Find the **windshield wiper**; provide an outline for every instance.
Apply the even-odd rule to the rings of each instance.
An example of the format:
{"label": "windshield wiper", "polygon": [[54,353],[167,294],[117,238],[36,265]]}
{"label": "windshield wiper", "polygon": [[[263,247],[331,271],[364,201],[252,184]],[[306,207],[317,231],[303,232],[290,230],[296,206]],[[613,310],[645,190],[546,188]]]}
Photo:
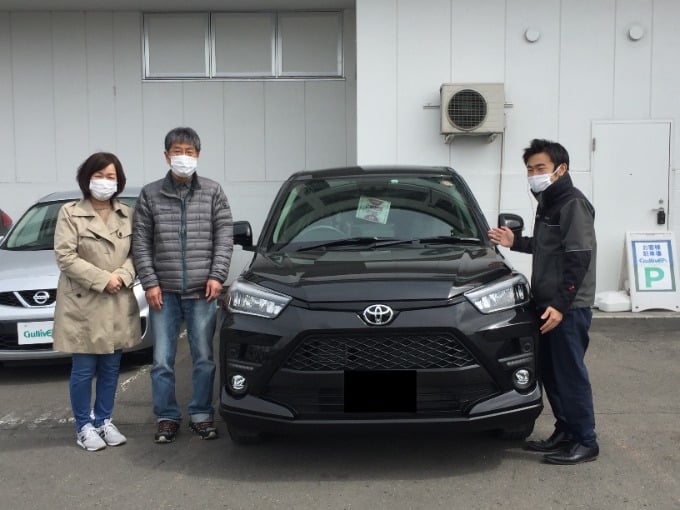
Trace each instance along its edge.
{"label": "windshield wiper", "polygon": [[407,239],[389,239],[373,237],[358,237],[334,240],[303,247],[294,251],[312,251],[318,249],[325,249],[337,247],[354,246],[378,248],[403,244],[472,244],[477,245],[481,244],[481,240],[477,238],[471,237],[443,236],[436,236],[432,237]]}
{"label": "windshield wiper", "polygon": [[416,238],[411,241],[416,242],[423,244],[481,244],[481,240],[479,238],[471,237],[445,236],[433,236],[435,237]]}
{"label": "windshield wiper", "polygon": [[411,243],[413,240],[391,239],[383,239],[375,237],[352,237],[354,238],[349,238],[334,240],[303,247],[294,251],[312,251],[316,249],[326,249],[335,247],[354,246],[368,246],[372,248],[376,248],[405,243]]}

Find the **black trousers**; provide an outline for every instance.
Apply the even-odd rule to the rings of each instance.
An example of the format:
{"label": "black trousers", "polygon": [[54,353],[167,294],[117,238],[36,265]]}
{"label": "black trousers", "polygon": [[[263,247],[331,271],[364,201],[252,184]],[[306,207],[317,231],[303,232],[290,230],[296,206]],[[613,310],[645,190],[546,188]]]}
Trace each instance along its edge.
{"label": "black trousers", "polygon": [[588,332],[592,318],[591,308],[577,308],[568,310],[558,327],[541,336],[540,347],[540,372],[545,392],[556,420],[555,429],[571,433],[581,444],[592,446],[596,441],[594,412],[591,386],[584,358],[589,342]]}

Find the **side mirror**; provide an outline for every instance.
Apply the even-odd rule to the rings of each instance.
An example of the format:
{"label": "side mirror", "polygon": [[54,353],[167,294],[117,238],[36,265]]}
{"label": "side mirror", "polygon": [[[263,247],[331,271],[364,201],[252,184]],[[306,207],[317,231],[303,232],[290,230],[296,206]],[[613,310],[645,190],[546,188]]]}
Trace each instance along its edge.
{"label": "side mirror", "polygon": [[501,213],[498,217],[498,227],[507,227],[512,230],[514,235],[517,237],[521,236],[524,226],[523,218],[519,215],[508,213]]}
{"label": "side mirror", "polygon": [[240,245],[246,250],[253,250],[252,235],[252,231],[250,223],[246,221],[237,221],[233,223],[233,241],[235,245]]}

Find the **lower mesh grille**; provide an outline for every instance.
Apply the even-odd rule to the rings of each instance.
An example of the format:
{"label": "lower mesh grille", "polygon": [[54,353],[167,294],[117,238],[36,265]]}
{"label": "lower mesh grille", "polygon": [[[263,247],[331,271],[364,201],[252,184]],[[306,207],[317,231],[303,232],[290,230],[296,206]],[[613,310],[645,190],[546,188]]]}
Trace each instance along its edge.
{"label": "lower mesh grille", "polygon": [[335,335],[325,334],[309,336],[303,339],[286,361],[284,368],[301,371],[346,370],[430,369],[461,368],[477,365],[474,359],[467,350],[452,334],[405,334]]}
{"label": "lower mesh grille", "polygon": [[[342,389],[288,388],[269,388],[261,397],[292,408],[296,413],[302,416],[309,416],[322,415],[326,416],[335,415],[339,417],[344,416],[344,394]],[[472,403],[480,399],[493,395],[497,392],[497,388],[491,384],[470,384],[468,385],[459,385],[454,388],[448,387],[432,387],[418,388],[416,400],[417,413],[462,413]]]}

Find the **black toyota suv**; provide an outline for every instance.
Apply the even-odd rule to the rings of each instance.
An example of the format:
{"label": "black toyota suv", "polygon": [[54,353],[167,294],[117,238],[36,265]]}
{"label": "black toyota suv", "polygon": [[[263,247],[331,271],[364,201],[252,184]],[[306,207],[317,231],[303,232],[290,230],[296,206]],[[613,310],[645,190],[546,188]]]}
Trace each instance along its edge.
{"label": "black toyota suv", "polygon": [[[487,237],[488,225],[471,191],[458,173],[446,167],[354,167],[294,173],[282,186],[265,221],[257,246],[253,246],[248,222],[235,224],[235,243],[255,252],[249,266],[229,288],[220,335],[220,410],[232,439],[238,443],[256,442],[263,432],[309,427],[438,424],[446,427],[494,430],[511,439],[528,437],[542,408],[541,388],[537,381],[537,322],[527,279],[515,271]],[[516,220],[508,225],[521,229],[521,221]]]}

